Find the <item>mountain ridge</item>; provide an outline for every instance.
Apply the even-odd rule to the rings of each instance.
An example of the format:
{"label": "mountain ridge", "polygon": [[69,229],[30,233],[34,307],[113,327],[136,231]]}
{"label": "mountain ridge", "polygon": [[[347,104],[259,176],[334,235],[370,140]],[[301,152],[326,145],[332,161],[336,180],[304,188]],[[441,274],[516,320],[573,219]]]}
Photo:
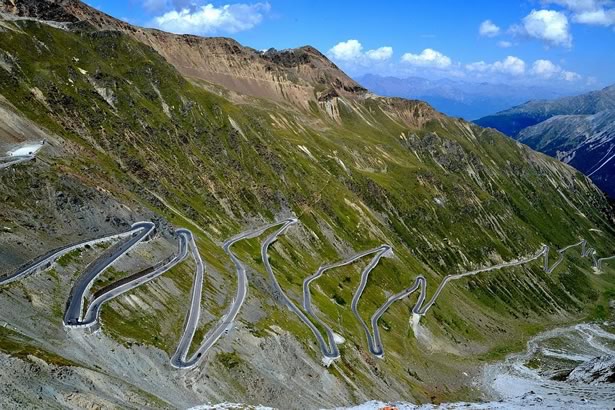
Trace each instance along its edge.
{"label": "mountain ridge", "polygon": [[577,96],[567,97],[555,100],[539,100],[526,103],[478,120],[476,124],[495,128],[539,151],[560,159],[592,177],[593,181],[611,197],[615,197],[615,164],[611,163],[612,158],[609,154],[615,149],[615,132],[612,125],[615,120],[615,84],[601,89]]}
{"label": "mountain ridge", "polygon": [[534,100],[499,112],[493,115],[484,117],[474,121],[479,125],[494,128],[514,138],[524,128],[535,125],[555,115],[592,115],[604,110],[615,109],[615,85],[611,85],[599,90],[592,91],[581,95],[564,97],[553,100]]}
{"label": "mountain ridge", "polygon": [[21,1],[3,0],[5,12],[20,16],[60,22],[77,23],[86,23],[99,30],[114,30],[123,32],[143,43],[152,47],[186,76],[210,82],[236,92],[277,101],[285,101],[309,110],[308,101],[317,101],[339,95],[350,97],[363,95],[366,90],[349,77],[314,47],[306,46],[280,51],[273,49],[262,52],[244,46],[233,39],[221,37],[204,37],[187,34],[180,35],[168,33],[155,29],[136,27],[99,11],[77,0],[48,0],[41,2],[34,0]]}

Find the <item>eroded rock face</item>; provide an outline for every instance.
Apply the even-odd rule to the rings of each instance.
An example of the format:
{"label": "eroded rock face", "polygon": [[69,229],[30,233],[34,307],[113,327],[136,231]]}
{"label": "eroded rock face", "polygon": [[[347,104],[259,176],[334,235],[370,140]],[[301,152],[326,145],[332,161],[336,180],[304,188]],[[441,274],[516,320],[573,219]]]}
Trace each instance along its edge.
{"label": "eroded rock face", "polygon": [[571,382],[591,384],[611,383],[615,385],[615,356],[611,355],[606,355],[597,357],[578,366],[567,376],[567,381]]}
{"label": "eroded rock face", "polygon": [[288,103],[308,109],[310,101],[316,102],[320,94],[333,93],[349,97],[363,95],[368,91],[353,80],[315,48],[306,46],[295,49],[281,50],[272,49],[262,52],[243,46],[234,40],[226,38],[206,38],[190,35],[177,35],[156,30],[136,27],[115,19],[76,0],[0,0],[0,10],[19,16],[66,23],[75,23],[71,27],[82,28],[84,22],[95,29],[121,31],[152,47],[185,76],[209,82],[240,94]]}
{"label": "eroded rock face", "polygon": [[18,16],[36,18],[47,20],[62,22],[73,22],[78,21],[78,18],[67,11],[67,7],[75,6],[79,2],[72,0],[58,0],[50,1],[28,0],[4,0],[0,3],[5,11]]}

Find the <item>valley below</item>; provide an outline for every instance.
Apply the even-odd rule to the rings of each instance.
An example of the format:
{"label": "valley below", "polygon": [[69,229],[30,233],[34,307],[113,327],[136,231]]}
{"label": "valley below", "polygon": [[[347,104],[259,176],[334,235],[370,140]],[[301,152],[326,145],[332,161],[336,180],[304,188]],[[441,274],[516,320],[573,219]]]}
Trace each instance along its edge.
{"label": "valley below", "polygon": [[[598,324],[581,324],[550,330],[533,337],[529,341],[524,352],[512,354],[502,361],[486,365],[482,368],[482,372],[471,385],[482,394],[482,401],[417,405],[412,403],[398,402],[369,401],[359,405],[347,407],[336,407],[330,410],[379,410],[385,408],[403,410],[505,409],[519,410],[529,408],[566,408],[600,410],[610,408],[615,401],[615,395],[612,384],[615,379],[615,322],[609,321]],[[248,406],[236,403],[220,403],[197,406],[191,410],[275,410],[265,406]]]}

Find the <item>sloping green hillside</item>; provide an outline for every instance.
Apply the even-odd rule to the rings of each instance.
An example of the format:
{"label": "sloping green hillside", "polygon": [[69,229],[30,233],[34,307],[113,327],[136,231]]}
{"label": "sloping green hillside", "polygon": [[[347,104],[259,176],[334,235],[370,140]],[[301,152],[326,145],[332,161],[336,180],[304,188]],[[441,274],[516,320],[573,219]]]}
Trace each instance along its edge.
{"label": "sloping green hillside", "polygon": [[[556,249],[585,238],[605,257],[615,250],[611,212],[603,195],[583,175],[496,132],[441,115],[422,102],[368,97],[329,96],[307,110],[246,97],[242,103],[231,102],[184,78],[154,50],[119,32],[95,30],[83,23],[63,29],[28,20],[3,21],[0,42],[0,92],[8,109],[47,130],[50,145],[35,164],[21,164],[0,175],[3,199],[0,222],[25,243],[37,237],[41,244],[15,253],[13,265],[1,267],[3,274],[69,239],[69,234],[52,235],[31,220],[61,225],[57,218],[80,218],[67,207],[44,202],[61,191],[80,199],[87,213],[111,213],[124,223],[154,217],[164,228],[160,248],[169,250],[171,224],[193,230],[208,269],[203,306],[208,312],[197,335],[202,337],[232,301],[236,284],[234,268],[219,244],[244,229],[295,215],[301,221],[273,246],[269,257],[283,287],[300,306],[302,281],[322,264],[386,243],[393,246],[395,257],[386,259],[373,271],[359,308],[366,320],[390,295],[408,287],[419,273],[427,276],[430,296],[444,276],[534,254],[546,243]],[[155,375],[130,371],[141,365],[68,352],[75,335],[62,332],[57,310],[43,303],[28,303],[44,290],[65,288],[70,282],[70,264],[53,286],[44,273],[2,290],[0,297],[16,306],[13,311],[2,310],[0,318],[10,324],[30,306],[52,332],[46,342],[37,341],[36,332],[24,325],[23,332],[53,353],[123,380],[176,405],[228,399],[296,408],[348,403],[370,398],[424,401],[474,397],[462,372],[476,370],[476,364],[521,346],[526,336],[545,326],[584,318],[602,301],[601,293],[615,284],[612,273],[594,277],[588,259],[571,258],[551,275],[543,274],[541,263],[498,271],[452,283],[423,321],[423,340],[415,336],[408,321],[416,296],[395,305],[383,318],[384,361],[370,357],[361,329],[348,306],[366,260],[326,275],[315,289],[314,305],[344,339],[341,359],[328,369],[318,365],[321,355],[308,329],[272,296],[272,288],[260,262],[258,239],[238,244],[238,254],[251,265],[249,296],[233,333],[221,339],[204,366],[180,378],[166,363],[181,332],[194,267],[187,262],[155,282],[132,292],[150,308],[120,300],[104,307],[102,333],[118,344],[117,351],[135,349],[163,369]],[[110,229],[103,220],[88,219],[74,229]],[[159,252],[155,249],[128,256],[145,264]],[[62,296],[45,295],[61,305]],[[287,401],[300,391],[301,401]],[[62,185],[77,186],[73,194]]]}

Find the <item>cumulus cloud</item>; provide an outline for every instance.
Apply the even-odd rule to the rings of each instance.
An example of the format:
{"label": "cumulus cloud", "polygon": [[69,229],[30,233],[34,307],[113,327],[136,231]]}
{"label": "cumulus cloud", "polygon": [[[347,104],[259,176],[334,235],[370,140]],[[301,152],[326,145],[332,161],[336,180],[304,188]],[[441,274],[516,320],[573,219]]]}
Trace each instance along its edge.
{"label": "cumulus cloud", "polygon": [[490,20],[484,20],[479,27],[479,33],[481,36],[492,37],[497,36],[500,32],[500,27],[499,27]]}
{"label": "cumulus cloud", "polygon": [[613,2],[610,0],[543,0],[543,4],[555,4],[563,7],[575,12],[579,12],[583,11],[594,10],[605,7],[609,6]]}
{"label": "cumulus cloud", "polygon": [[577,23],[591,25],[610,26],[615,25],[615,8],[612,1],[606,0],[546,0],[545,3],[556,4],[569,10],[572,14],[572,21]]}
{"label": "cumulus cloud", "polygon": [[554,75],[561,71],[561,68],[560,68],[549,60],[539,59],[541,60],[536,60],[533,64],[532,69],[532,73],[544,78],[550,78]]}
{"label": "cumulus cloud", "polygon": [[581,76],[575,72],[567,71],[563,69],[549,60],[539,59],[534,62],[532,66],[531,73],[538,77],[546,79],[557,78],[567,81],[575,81],[581,79]]}
{"label": "cumulus cloud", "polygon": [[433,67],[443,69],[448,67],[452,65],[452,60],[447,56],[438,51],[429,48],[423,50],[420,54],[404,53],[401,59],[402,61],[411,65],[423,67]]}
{"label": "cumulus cloud", "polygon": [[335,59],[345,61],[353,60],[357,59],[362,55],[362,51],[363,47],[359,41],[355,39],[350,39],[350,40],[343,42],[337,44],[328,51]]}
{"label": "cumulus cloud", "polygon": [[565,80],[566,81],[576,81],[581,79],[583,77],[582,76],[575,72],[567,71],[562,71],[561,76],[561,78]]}
{"label": "cumulus cloud", "polygon": [[604,26],[606,27],[615,26],[615,3],[611,0],[542,0],[546,4],[556,4],[565,8],[570,12],[572,21],[580,24]]}
{"label": "cumulus cloud", "polygon": [[513,32],[523,34],[533,38],[539,39],[544,41],[548,44],[558,46],[571,47],[572,43],[572,36],[569,30],[569,24],[567,16],[561,12],[553,10],[532,10],[530,14],[525,17],[522,21],[522,25],[513,28]]}
{"label": "cumulus cloud", "polygon": [[357,39],[349,39],[351,40],[344,41],[337,44],[329,50],[329,55],[333,57],[335,60],[359,63],[365,62],[369,60],[378,61],[388,60],[393,54],[393,47],[385,46],[375,49],[368,50],[364,53],[362,44]]}
{"label": "cumulus cloud", "polygon": [[208,4],[201,6],[169,11],[153,19],[156,26],[164,30],[179,33],[206,34],[217,32],[224,32],[233,33],[248,30],[261,23],[264,17],[269,12],[270,8],[269,3],[261,3],[247,4],[238,3],[224,5],[217,7],[212,4]]}
{"label": "cumulus cloud", "polygon": [[595,10],[583,11],[574,15],[573,18],[574,21],[583,24],[609,26],[615,25],[615,9],[599,9]]}
{"label": "cumulus cloud", "polygon": [[554,4],[576,11],[590,10],[596,8],[599,3],[604,3],[604,1],[590,0],[543,0],[543,4]]}
{"label": "cumulus cloud", "polygon": [[500,61],[496,61],[493,65],[493,69],[497,72],[499,72],[516,76],[517,75],[521,75],[525,73],[526,66],[525,62],[521,59],[517,57],[513,56],[507,56],[504,60]]}
{"label": "cumulus cloud", "polygon": [[[414,75],[429,78],[462,78],[493,82],[504,82],[534,84],[543,83],[547,81],[576,81],[582,78],[579,74],[566,70],[548,59],[538,59],[532,62],[527,62],[516,56],[510,55],[503,59],[489,62],[481,61],[465,64],[453,60],[441,52],[430,48],[414,53],[408,52],[402,55],[398,64],[391,60],[393,49],[389,47],[381,47],[366,51],[360,42],[354,38],[337,44],[328,51],[328,55],[339,63],[343,69],[351,71],[355,74],[376,73],[383,75],[405,76]],[[509,47],[514,44],[500,40],[500,47]]]}
{"label": "cumulus cloud", "polygon": [[392,57],[393,53],[393,51],[392,47],[386,46],[385,47],[381,47],[377,49],[367,51],[366,54],[367,57],[373,60],[386,60]]}
{"label": "cumulus cloud", "polygon": [[579,74],[566,70],[550,61],[545,59],[540,59],[533,62],[530,69],[527,69],[527,64],[521,59],[515,56],[508,56],[505,59],[491,63],[487,63],[483,61],[467,64],[465,67],[468,72],[484,75],[503,75],[509,77],[532,79],[540,79],[544,80],[549,79],[557,80],[574,81],[581,79]]}
{"label": "cumulus cloud", "polygon": [[509,56],[502,60],[492,63],[488,63],[481,61],[469,64],[466,65],[466,69],[471,72],[488,73],[496,73],[505,74],[513,76],[519,76],[524,74],[526,70],[526,63],[520,58],[513,56]]}

